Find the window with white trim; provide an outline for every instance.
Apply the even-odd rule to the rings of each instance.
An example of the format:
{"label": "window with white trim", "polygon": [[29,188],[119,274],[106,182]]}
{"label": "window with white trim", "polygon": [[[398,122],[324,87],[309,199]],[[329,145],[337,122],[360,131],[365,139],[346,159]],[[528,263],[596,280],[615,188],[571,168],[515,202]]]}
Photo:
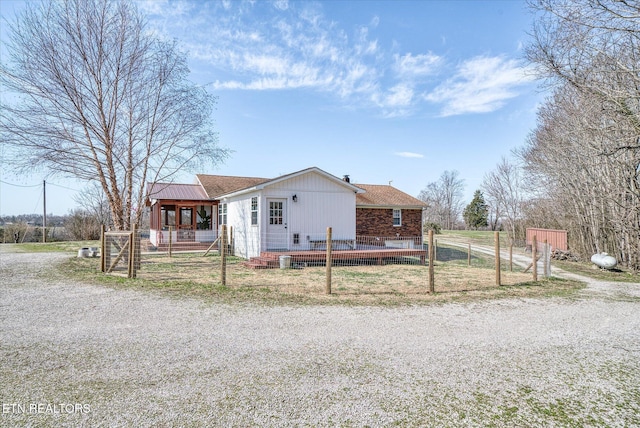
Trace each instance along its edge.
{"label": "window with white trim", "polygon": [[393,209],[393,226],[400,226],[402,225],[401,216],[401,209]]}
{"label": "window with white trim", "polygon": [[258,223],[258,197],[252,197],[251,200],[251,225],[257,225]]}
{"label": "window with white trim", "polygon": [[282,225],[283,223],[284,207],[284,203],[281,201],[269,201],[269,225]]}
{"label": "window with white trim", "polygon": [[227,204],[225,203],[220,203],[218,209],[218,224],[220,225],[227,224]]}

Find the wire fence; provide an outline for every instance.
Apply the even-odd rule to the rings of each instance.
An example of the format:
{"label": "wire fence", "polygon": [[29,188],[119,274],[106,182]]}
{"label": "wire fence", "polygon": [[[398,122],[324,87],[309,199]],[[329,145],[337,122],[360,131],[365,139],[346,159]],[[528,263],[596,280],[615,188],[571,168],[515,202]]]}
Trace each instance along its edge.
{"label": "wire fence", "polygon": [[135,228],[131,231],[114,231],[106,232],[103,227],[101,235],[101,271],[108,274],[114,274],[125,275],[130,278],[137,278],[137,272],[141,269],[141,263],[142,259],[140,234]]}
{"label": "wire fence", "polygon": [[[281,242],[273,248],[251,254],[238,254],[238,241],[232,230],[222,228],[211,242],[191,242],[189,246],[148,246],[137,231],[121,232],[105,232],[102,239],[101,262],[103,272],[168,283],[197,284],[202,286],[268,290],[297,294],[361,294],[426,293],[483,289],[538,280],[536,274],[545,272],[542,276],[550,274],[549,251],[541,244],[536,246],[537,269],[514,268],[511,251],[520,257],[526,256],[528,250],[514,245],[496,247],[493,252],[473,246],[439,242],[431,236],[393,237],[359,236],[348,238],[334,235],[329,227],[326,235],[304,235],[303,244],[296,247],[293,240],[287,250]],[[278,242],[277,237],[267,235],[262,237],[266,242]],[[498,242],[502,239],[496,234]]]}

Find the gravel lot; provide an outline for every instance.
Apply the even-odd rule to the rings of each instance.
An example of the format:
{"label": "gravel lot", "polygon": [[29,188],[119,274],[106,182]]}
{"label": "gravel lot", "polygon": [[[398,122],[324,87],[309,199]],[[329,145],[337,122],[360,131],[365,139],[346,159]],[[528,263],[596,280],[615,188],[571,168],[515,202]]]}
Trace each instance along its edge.
{"label": "gravel lot", "polygon": [[327,306],[278,306],[220,305],[144,291],[73,283],[51,274],[51,266],[69,255],[0,253],[0,334],[2,426],[507,426],[640,426],[640,284],[593,283],[573,299],[510,300],[395,308]]}

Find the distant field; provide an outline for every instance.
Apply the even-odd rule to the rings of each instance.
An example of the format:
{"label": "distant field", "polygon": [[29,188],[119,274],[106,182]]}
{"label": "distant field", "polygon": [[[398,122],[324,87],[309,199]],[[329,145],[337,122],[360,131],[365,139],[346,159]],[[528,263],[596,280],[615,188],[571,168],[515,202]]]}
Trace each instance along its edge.
{"label": "distant field", "polygon": [[[447,240],[448,241],[460,243],[469,243],[473,245],[485,246],[489,246],[493,247],[494,243],[494,239],[495,231],[489,231],[459,230],[446,230],[439,234],[434,236],[435,239]],[[500,232],[500,241],[501,247],[506,247],[509,243],[506,232]]]}
{"label": "distant field", "polygon": [[36,243],[22,243],[18,244],[10,243],[0,244],[0,252],[27,253],[56,252],[62,252],[77,253],[78,250],[84,247],[100,247],[100,241],[58,241],[60,242]]}

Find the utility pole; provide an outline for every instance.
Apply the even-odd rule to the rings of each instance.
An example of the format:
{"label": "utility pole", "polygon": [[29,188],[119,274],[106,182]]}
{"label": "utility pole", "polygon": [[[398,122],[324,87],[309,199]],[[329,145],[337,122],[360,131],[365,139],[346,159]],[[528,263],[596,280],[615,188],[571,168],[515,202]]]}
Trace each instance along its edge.
{"label": "utility pole", "polygon": [[43,180],[43,229],[42,234],[43,232],[42,238],[42,242],[45,243],[46,241],[46,229],[47,225],[46,216],[46,180]]}

